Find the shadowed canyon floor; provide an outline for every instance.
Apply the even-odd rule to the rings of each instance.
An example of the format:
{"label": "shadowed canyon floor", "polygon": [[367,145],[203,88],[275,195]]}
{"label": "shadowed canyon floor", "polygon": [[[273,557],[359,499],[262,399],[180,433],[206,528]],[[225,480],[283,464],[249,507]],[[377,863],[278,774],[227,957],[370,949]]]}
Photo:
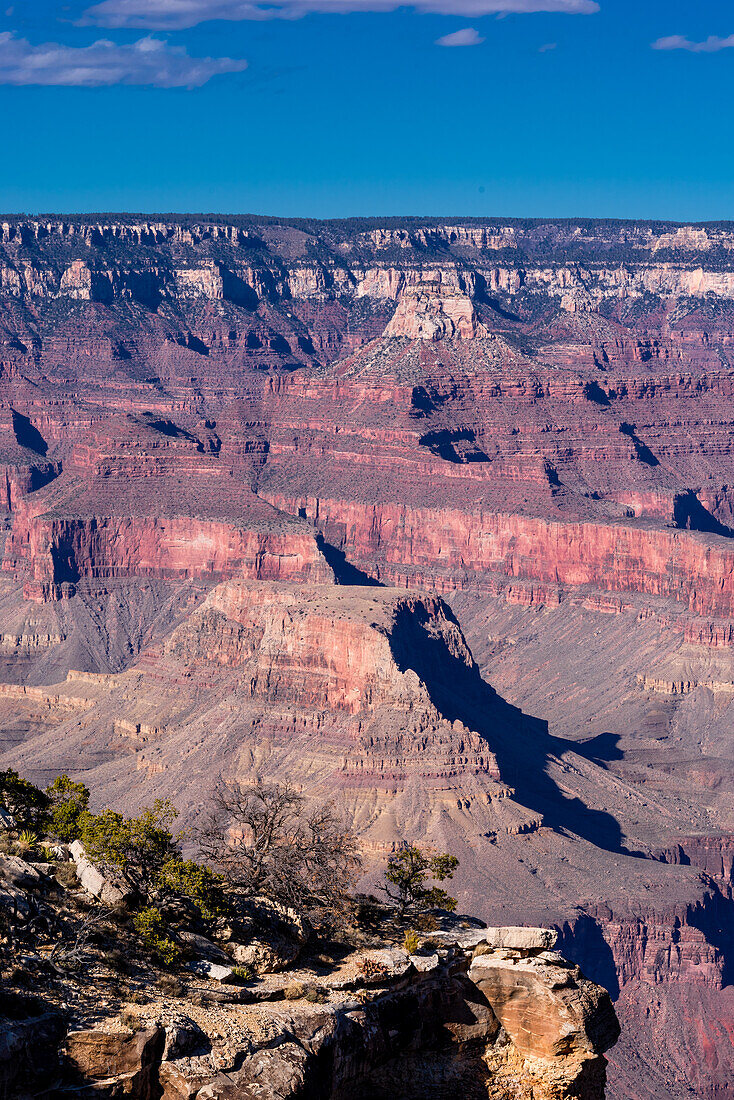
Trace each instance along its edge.
{"label": "shadowed canyon floor", "polygon": [[450,847],[462,859],[461,903],[496,923],[557,923],[565,951],[617,996],[624,1035],[611,1056],[609,1095],[645,1099],[732,1096],[734,780],[734,629],[734,229],[620,223],[278,223],[270,219],[82,219],[0,222],[0,503],[4,522],[0,595],[0,760],[41,781],[63,769],[85,776],[97,799],[131,808],[156,795],[171,796],[185,812],[198,804],[219,772],[245,777],[260,768],[341,800],[374,861],[403,836]]}

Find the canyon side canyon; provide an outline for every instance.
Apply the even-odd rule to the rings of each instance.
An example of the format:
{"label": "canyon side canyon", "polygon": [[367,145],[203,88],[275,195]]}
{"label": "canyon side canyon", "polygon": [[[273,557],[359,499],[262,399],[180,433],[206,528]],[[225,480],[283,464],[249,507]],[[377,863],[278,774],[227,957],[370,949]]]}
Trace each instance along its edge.
{"label": "canyon side canyon", "polygon": [[334,799],[351,817],[366,856],[366,884],[402,839],[458,854],[459,907],[494,925],[553,925],[564,954],[613,995],[623,1034],[609,1054],[608,1096],[615,1100],[728,1100],[734,1089],[734,224],[687,226],[642,222],[394,219],[317,222],[238,217],[99,216],[0,219],[0,762],[45,785],[62,770],[85,780],[95,803],[130,811],[158,796],[172,798],[185,817],[198,809],[217,777],[287,776],[310,794]]}

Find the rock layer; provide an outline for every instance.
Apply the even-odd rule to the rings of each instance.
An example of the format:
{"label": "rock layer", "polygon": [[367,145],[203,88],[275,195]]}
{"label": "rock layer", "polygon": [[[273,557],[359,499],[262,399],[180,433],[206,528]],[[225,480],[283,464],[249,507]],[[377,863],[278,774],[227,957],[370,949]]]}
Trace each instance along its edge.
{"label": "rock layer", "polygon": [[[82,218],[2,220],[0,236],[0,505],[6,517],[0,592],[0,660],[5,764],[85,769],[100,793],[130,800],[166,791],[183,796],[215,762],[245,776],[265,764],[349,801],[365,843],[384,853],[416,820],[437,845],[456,844],[467,872],[466,897],[482,898],[491,919],[552,919],[615,980],[636,1047],[619,1047],[611,1087],[639,1100],[686,1096],[681,1080],[659,1075],[685,1050],[703,1100],[726,1095],[725,1000],[732,951],[716,930],[730,886],[695,854],[723,867],[734,818],[732,621],[734,237],[731,226],[477,220],[283,224],[271,219]],[[326,596],[274,597],[271,583],[318,584],[388,583],[404,589],[375,608],[345,615]],[[486,681],[482,689],[448,615],[407,588],[444,595],[460,615]],[[644,1002],[651,988],[677,1029],[650,1026]],[[640,1092],[637,1057],[649,1068],[649,1092]],[[70,671],[113,680],[65,678]]]}

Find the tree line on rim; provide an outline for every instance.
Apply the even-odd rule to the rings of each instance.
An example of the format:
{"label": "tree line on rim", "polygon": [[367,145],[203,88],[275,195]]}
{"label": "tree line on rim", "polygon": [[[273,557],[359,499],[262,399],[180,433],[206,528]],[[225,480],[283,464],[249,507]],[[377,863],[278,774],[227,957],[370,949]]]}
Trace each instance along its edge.
{"label": "tree line on rim", "polygon": [[[311,803],[289,783],[267,782],[260,778],[249,784],[219,779],[206,810],[189,831],[174,833],[177,811],[169,800],[160,800],[129,817],[107,807],[96,815],[89,810],[90,791],[64,773],[43,791],[10,769],[0,773],[0,839],[6,852],[29,859],[54,860],[60,846],[80,841],[86,857],[103,872],[120,875],[130,890],[133,925],[144,947],[164,966],[174,966],[182,955],[174,930],[183,908],[207,931],[235,916],[240,903],[262,897],[329,931],[338,925],[358,902],[354,891],[363,867],[356,838],[332,802]],[[430,928],[430,910],[455,911],[457,902],[439,883],[452,879],[459,860],[447,853],[431,854],[407,843],[388,857],[380,889],[397,924],[413,921]],[[184,855],[184,844],[195,851],[196,859]],[[407,932],[406,943],[413,942],[413,933]]]}

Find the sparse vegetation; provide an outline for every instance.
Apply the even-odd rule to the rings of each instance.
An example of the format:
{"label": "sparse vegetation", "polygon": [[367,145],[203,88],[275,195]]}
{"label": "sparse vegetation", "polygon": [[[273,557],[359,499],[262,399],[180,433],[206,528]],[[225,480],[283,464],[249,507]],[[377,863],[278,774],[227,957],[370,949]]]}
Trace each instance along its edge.
{"label": "sparse vegetation", "polygon": [[258,780],[250,786],[221,780],[213,795],[214,810],[198,829],[198,839],[202,856],[237,890],[248,896],[263,896],[302,913],[319,909],[334,913],[343,907],[361,864],[355,839],[330,802],[313,808],[291,784],[269,783]]}
{"label": "sparse vegetation", "polygon": [[[400,944],[409,955],[420,951],[421,932],[437,924],[431,908],[453,909],[457,903],[437,884],[451,878],[459,861],[449,854],[430,855],[410,846],[391,856],[384,875],[389,904],[351,893],[361,866],[354,836],[332,804],[311,804],[290,785],[257,781],[249,786],[220,782],[212,797],[212,812],[190,835],[199,845],[199,858],[183,857],[183,835],[174,832],[178,812],[170,802],[159,800],[130,817],[109,808],[91,813],[87,786],[63,774],[43,792],[12,771],[2,773],[0,843],[6,851],[47,864],[57,901],[47,901],[42,887],[32,899],[32,916],[15,929],[1,910],[0,953],[14,961],[18,981],[36,982],[40,973],[102,981],[107,995],[143,1005],[156,996],[206,998],[210,995],[184,984],[191,959],[215,959],[200,938],[242,945],[262,936],[276,957],[284,936],[293,938],[283,957],[290,962],[310,935],[306,966],[328,971],[337,965],[344,945],[368,947]],[[65,845],[76,838],[82,841],[88,859],[127,894],[124,904],[107,907],[82,889]],[[294,981],[284,989],[284,998],[320,1005],[329,999],[329,989],[310,981]],[[392,973],[379,957],[366,956],[357,968],[366,984],[379,987]],[[257,980],[257,965],[231,964],[231,981],[243,985]]]}
{"label": "sparse vegetation", "polygon": [[285,1000],[290,1001],[304,1000],[313,1004],[322,1004],[328,1002],[328,991],[320,986],[308,983],[295,982],[285,988],[283,995]]}
{"label": "sparse vegetation", "polygon": [[456,857],[447,853],[429,856],[416,846],[407,846],[390,856],[385,873],[386,883],[380,888],[397,908],[399,917],[403,919],[407,914],[438,908],[454,912],[458,902],[442,888],[429,884],[431,879],[440,882],[452,879],[459,862]]}
{"label": "sparse vegetation", "polygon": [[421,942],[418,933],[414,930],[408,930],[405,934],[403,944],[404,950],[410,955],[414,955],[418,951]]}

